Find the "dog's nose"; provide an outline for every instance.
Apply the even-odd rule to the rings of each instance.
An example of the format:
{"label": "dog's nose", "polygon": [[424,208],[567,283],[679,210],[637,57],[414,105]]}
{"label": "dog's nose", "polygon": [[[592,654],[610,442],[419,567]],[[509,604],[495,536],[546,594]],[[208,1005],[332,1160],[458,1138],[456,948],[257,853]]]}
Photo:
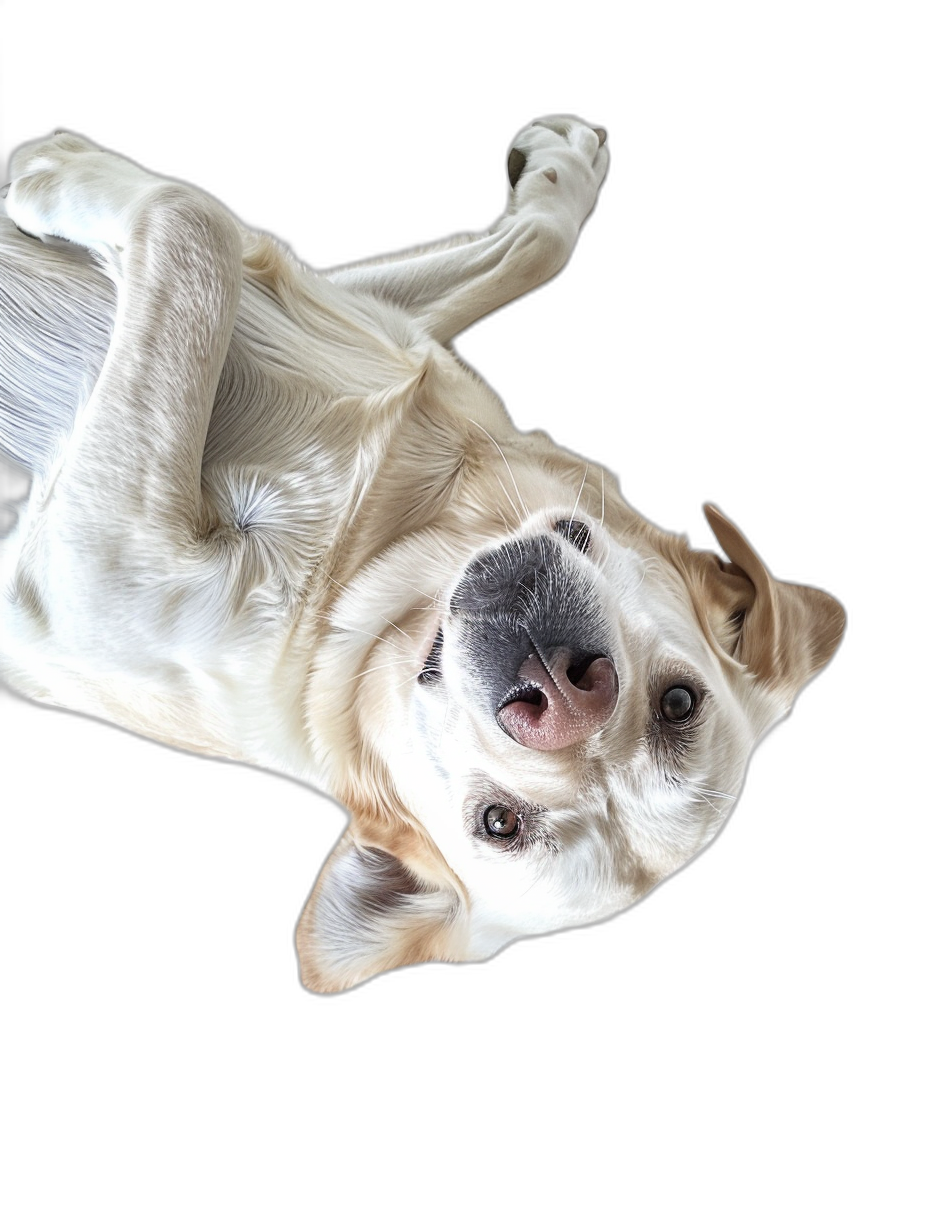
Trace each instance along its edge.
{"label": "dog's nose", "polygon": [[618,678],[613,664],[608,657],[576,654],[562,647],[551,652],[531,653],[520,668],[516,685],[501,702],[496,715],[498,723],[509,736],[523,746],[544,751],[568,748],[600,731],[614,711],[619,691]]}

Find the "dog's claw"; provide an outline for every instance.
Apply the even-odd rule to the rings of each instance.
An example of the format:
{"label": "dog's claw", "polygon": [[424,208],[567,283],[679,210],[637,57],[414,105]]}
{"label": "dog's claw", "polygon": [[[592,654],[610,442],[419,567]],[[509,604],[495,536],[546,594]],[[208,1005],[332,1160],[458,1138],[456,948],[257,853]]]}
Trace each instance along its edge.
{"label": "dog's claw", "polygon": [[527,161],[526,155],[520,150],[514,148],[509,152],[508,165],[508,175],[511,187],[514,188],[524,169]]}
{"label": "dog's claw", "polygon": [[[589,126],[566,117],[552,117],[533,121],[522,135],[527,140],[528,152],[513,146],[509,151],[507,168],[510,185],[514,190],[521,178],[530,157],[538,153],[537,146],[531,135],[531,130],[535,128],[543,129],[562,137],[571,145],[571,131],[577,127],[595,134],[600,148],[607,142],[607,132],[605,128]],[[543,170],[542,174],[552,183],[557,183],[558,173],[554,166]],[[586,157],[591,159],[593,152],[587,148]]]}

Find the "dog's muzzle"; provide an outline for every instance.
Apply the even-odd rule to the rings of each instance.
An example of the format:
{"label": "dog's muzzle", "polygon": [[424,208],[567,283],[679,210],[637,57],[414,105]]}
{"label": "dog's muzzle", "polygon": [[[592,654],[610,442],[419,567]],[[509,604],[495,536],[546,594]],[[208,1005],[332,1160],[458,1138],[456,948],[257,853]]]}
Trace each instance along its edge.
{"label": "dog's muzzle", "polygon": [[620,686],[588,568],[578,562],[587,544],[540,535],[526,540],[514,540],[473,559],[453,594],[450,607],[463,662],[471,684],[502,730],[519,745],[543,751],[565,749],[591,737],[603,728],[616,708]]}

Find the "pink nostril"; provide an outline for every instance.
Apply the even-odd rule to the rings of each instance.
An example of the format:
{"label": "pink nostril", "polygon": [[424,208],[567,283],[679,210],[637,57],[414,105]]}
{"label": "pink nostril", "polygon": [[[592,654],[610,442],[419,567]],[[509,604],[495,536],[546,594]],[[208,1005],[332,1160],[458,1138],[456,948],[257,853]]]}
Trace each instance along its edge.
{"label": "pink nostril", "polygon": [[522,664],[517,677],[526,687],[498,709],[497,720],[506,733],[523,746],[541,750],[555,750],[569,747],[601,730],[612,714],[618,698],[618,679],[612,661],[602,656],[573,660],[569,650],[560,649],[542,657],[533,653]]}

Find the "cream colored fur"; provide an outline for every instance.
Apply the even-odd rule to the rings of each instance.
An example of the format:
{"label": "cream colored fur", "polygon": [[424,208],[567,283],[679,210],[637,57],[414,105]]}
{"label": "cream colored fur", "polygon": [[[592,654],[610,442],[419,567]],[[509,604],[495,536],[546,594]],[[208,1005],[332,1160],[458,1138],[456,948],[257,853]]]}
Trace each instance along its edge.
{"label": "cream colored fur", "polygon": [[[352,821],[309,897],[297,935],[303,981],[314,990],[338,990],[404,962],[480,959],[516,937],[604,917],[626,906],[705,846],[727,816],[755,742],[833,652],[844,624],[840,606],[823,592],[775,581],[737,529],[714,509],[706,512],[728,560],[693,551],[628,508],[609,474],[538,435],[517,433],[495,394],[446,347],[472,321],[553,276],[568,258],[606,172],[605,133],[564,116],[531,124],[513,142],[510,209],[488,232],[318,276],[268,237],[245,231],[226,209],[200,191],[161,179],[73,134],[60,134],[18,152],[0,226],[0,445],[34,476],[17,524],[0,546],[0,670],[26,696],[103,717],[169,744],[279,770],[325,788],[348,807]],[[530,543],[551,554],[551,577],[596,627],[616,690],[563,748],[517,741],[476,696],[494,685],[458,600],[476,561],[521,559]],[[660,699],[684,683],[700,701],[691,723],[667,722]],[[493,836],[485,821],[495,805],[519,820],[513,838]],[[440,644],[440,670],[430,682],[421,674]],[[564,541],[580,523],[589,541]]]}

